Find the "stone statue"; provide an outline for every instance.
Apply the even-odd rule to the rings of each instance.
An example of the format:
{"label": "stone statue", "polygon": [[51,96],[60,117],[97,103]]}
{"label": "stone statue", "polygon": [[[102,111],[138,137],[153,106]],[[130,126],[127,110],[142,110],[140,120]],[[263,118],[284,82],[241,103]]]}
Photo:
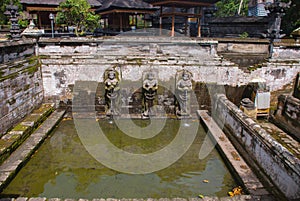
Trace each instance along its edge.
{"label": "stone statue", "polygon": [[106,115],[108,116],[119,115],[119,93],[120,89],[119,84],[118,74],[116,70],[114,69],[110,69],[106,71],[105,76],[106,74],[104,83],[105,85],[105,100],[107,108],[106,109]]}
{"label": "stone statue", "polygon": [[145,78],[143,81],[143,91],[142,89],[144,104],[144,108],[142,116],[147,118],[150,116],[148,115],[153,115],[153,112],[152,107],[154,104],[155,99],[157,95],[158,83],[157,77],[155,73],[152,71],[150,71],[145,74]]}
{"label": "stone statue", "polygon": [[176,78],[178,78],[175,87],[175,93],[177,101],[176,114],[178,117],[185,116],[189,116],[190,114],[190,93],[192,90],[191,73],[185,70],[183,70],[183,71],[177,74]]}

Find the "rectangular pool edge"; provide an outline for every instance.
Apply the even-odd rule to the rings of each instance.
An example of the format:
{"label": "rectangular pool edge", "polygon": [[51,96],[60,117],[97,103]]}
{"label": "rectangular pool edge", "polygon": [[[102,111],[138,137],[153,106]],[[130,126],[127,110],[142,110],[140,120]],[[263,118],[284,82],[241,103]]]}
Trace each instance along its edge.
{"label": "rectangular pool edge", "polygon": [[233,171],[234,175],[238,176],[237,180],[242,182],[245,188],[246,186],[246,190],[250,195],[257,196],[268,195],[269,193],[262,184],[257,177],[232,144],[222,130],[208,113],[208,110],[197,110],[197,114],[201,123],[207,131],[212,139],[216,142],[220,152],[223,152],[220,154],[226,158],[224,158],[228,163],[229,169]]}
{"label": "rectangular pool edge", "polygon": [[59,122],[60,122],[66,112],[64,111],[55,111],[41,124],[39,128],[32,133],[6,160],[0,166],[0,193],[6,187],[15,176],[18,172],[26,163],[34,152],[35,152],[45,139]]}

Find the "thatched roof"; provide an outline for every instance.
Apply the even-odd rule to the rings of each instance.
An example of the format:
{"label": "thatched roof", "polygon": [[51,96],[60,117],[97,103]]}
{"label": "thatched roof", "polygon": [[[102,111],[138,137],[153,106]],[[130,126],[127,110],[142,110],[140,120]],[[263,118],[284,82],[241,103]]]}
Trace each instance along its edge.
{"label": "thatched roof", "polygon": [[[57,6],[62,2],[66,0],[20,0],[21,5],[22,4],[31,5],[38,5],[53,6]],[[93,7],[100,7],[102,4],[99,2],[102,0],[87,0],[89,4]]]}
{"label": "thatched roof", "polygon": [[118,9],[123,9],[142,10],[157,10],[152,5],[141,0],[102,0],[102,7],[101,7],[96,10],[96,14],[97,13],[109,10]]}

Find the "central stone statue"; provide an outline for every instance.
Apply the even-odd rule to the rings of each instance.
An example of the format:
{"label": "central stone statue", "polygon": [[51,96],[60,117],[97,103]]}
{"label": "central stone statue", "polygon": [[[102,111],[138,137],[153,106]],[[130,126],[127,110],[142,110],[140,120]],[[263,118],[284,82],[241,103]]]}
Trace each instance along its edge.
{"label": "central stone statue", "polygon": [[192,84],[191,77],[191,73],[185,70],[182,70],[184,71],[178,73],[176,77],[178,78],[176,81],[176,86],[175,93],[177,101],[176,115],[179,117],[188,116],[190,116],[190,93],[192,90]]}
{"label": "central stone statue", "polygon": [[152,108],[157,95],[158,83],[155,72],[151,71],[150,71],[145,74],[145,77],[143,81],[143,91],[142,89],[144,104],[144,109],[142,115],[143,118],[149,118],[150,115],[153,115],[153,108]]}
{"label": "central stone statue", "polygon": [[118,73],[115,69],[111,68],[112,69],[108,69],[105,73],[105,82],[104,80],[105,86],[105,93],[106,111],[106,115],[108,116],[119,115],[119,94],[120,89],[119,84],[120,80],[118,78]]}

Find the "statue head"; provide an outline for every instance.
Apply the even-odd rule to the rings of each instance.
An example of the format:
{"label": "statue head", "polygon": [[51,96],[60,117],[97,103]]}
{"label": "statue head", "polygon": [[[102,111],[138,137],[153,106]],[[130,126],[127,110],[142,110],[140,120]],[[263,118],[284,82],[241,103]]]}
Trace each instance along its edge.
{"label": "statue head", "polygon": [[154,80],[155,76],[153,72],[151,71],[147,74],[147,78],[150,80]]}
{"label": "statue head", "polygon": [[191,75],[188,71],[184,70],[182,74],[182,79],[185,81],[189,80],[191,76]]}
{"label": "statue head", "polygon": [[112,80],[113,79],[116,77],[116,74],[114,70],[109,70],[108,73],[108,78]]}

